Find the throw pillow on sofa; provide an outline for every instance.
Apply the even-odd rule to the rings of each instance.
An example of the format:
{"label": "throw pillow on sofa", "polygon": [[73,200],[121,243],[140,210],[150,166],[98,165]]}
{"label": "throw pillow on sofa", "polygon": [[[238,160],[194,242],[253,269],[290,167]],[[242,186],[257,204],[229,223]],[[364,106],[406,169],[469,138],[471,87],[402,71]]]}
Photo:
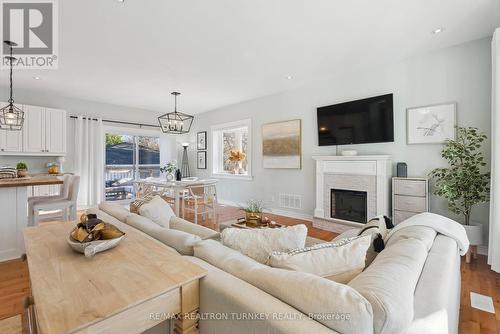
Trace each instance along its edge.
{"label": "throw pillow on sofa", "polygon": [[140,207],[145,204],[150,202],[150,201],[158,194],[151,189],[152,188],[147,188],[143,193],[130,203],[129,208],[130,212],[138,214],[139,212]]}
{"label": "throw pillow on sofa", "polygon": [[269,259],[268,264],[273,267],[309,273],[313,274],[344,284],[348,282],[364,270],[365,266],[365,259],[367,251],[371,243],[371,236],[360,236],[341,240],[331,243],[325,243],[319,244],[309,247],[297,249],[287,252],[273,252]]}
{"label": "throw pillow on sofa", "polygon": [[159,225],[166,228],[169,228],[169,224],[171,217],[176,216],[169,204],[157,195],[148,203],[143,204],[139,209],[139,215],[147,218]]}
{"label": "throw pillow on sofa", "polygon": [[251,229],[225,228],[221,234],[221,240],[222,244],[246,255],[261,263],[266,263],[271,253],[275,251],[286,252],[295,249],[304,247],[307,235],[307,227],[302,224],[283,228]]}

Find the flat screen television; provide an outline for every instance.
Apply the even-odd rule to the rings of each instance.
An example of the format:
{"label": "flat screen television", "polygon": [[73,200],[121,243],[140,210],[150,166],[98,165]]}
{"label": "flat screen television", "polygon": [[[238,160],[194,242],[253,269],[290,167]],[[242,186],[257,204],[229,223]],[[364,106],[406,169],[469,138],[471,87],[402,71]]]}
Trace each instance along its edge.
{"label": "flat screen television", "polygon": [[393,111],[393,94],[384,95],[317,108],[317,115],[319,146],[338,145],[390,142],[394,142]]}

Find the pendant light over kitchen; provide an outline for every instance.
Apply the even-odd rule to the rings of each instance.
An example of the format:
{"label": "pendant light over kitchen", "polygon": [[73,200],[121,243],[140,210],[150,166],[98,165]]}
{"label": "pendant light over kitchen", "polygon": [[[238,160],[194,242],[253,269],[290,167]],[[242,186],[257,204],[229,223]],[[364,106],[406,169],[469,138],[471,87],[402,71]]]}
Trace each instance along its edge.
{"label": "pendant light over kitchen", "polygon": [[17,46],[17,43],[9,41],[3,41],[10,49],[10,56],[4,57],[9,61],[10,67],[10,96],[7,105],[0,109],[0,129],[17,131],[22,130],[23,125],[24,121],[24,112],[19,108],[14,105],[13,92],[13,62],[17,59],[12,56],[13,52],[13,47]]}

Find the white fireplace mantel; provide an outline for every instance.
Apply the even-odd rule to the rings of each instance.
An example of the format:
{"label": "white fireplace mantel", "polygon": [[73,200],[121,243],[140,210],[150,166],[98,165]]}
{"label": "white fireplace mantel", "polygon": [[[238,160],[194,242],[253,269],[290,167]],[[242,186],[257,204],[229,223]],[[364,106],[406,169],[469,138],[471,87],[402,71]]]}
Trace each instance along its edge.
{"label": "white fireplace mantel", "polygon": [[338,225],[356,226],[361,224],[337,219],[331,217],[331,209],[330,204],[327,200],[330,195],[331,186],[329,184],[337,182],[342,184],[341,188],[347,190],[360,190],[367,191],[370,204],[368,210],[368,216],[383,215],[389,215],[389,191],[390,179],[392,175],[392,164],[390,155],[367,155],[363,156],[312,156],[316,163],[316,194],[314,216],[314,222],[321,228],[339,232]]}
{"label": "white fireplace mantel", "polygon": [[360,156],[356,155],[354,156],[312,156],[313,160],[320,161],[376,161],[380,160],[383,161],[387,161],[391,160],[391,156],[387,155],[368,155]]}

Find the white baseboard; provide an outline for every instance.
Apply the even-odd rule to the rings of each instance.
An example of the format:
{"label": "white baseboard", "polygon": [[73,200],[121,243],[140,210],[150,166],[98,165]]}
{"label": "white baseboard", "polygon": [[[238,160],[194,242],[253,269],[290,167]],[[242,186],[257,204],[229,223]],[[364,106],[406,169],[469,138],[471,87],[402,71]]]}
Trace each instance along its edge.
{"label": "white baseboard", "polygon": [[269,210],[265,210],[265,212],[273,213],[274,214],[292,218],[304,220],[312,222],[313,220],[313,215],[309,215],[304,213],[296,212],[285,210],[273,208]]}
{"label": "white baseboard", "polygon": [[[309,221],[313,222],[313,217],[314,216],[303,213],[290,211],[281,209],[273,208],[268,208],[270,209],[265,209],[264,212],[270,213],[287,217],[292,218]],[[222,199],[218,199],[218,202],[223,205],[231,206],[236,207],[243,207],[247,204],[243,203],[240,203],[233,201]]]}

